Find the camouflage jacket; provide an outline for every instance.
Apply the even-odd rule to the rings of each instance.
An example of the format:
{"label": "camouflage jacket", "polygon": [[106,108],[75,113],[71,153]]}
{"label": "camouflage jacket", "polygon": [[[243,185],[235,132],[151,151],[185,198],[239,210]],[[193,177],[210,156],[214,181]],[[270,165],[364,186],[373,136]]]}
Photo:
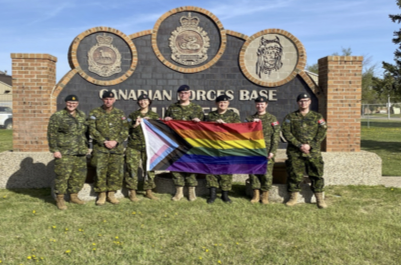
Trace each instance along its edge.
{"label": "camouflage jacket", "polygon": [[129,134],[128,147],[133,148],[140,151],[144,151],[145,149],[145,141],[143,133],[142,128],[140,125],[134,128],[134,125],[138,116],[142,118],[147,117],[150,119],[157,119],[159,118],[158,114],[150,110],[145,114],[142,114],[139,109],[136,111],[131,113],[128,118],[128,122],[130,127],[129,130]]}
{"label": "camouflage jacket", "polygon": [[198,105],[194,103],[190,102],[191,103],[187,106],[181,106],[179,102],[176,102],[168,107],[164,117],[170,117],[174,119],[175,120],[187,120],[187,121],[191,120],[195,118],[199,118],[202,121],[204,118],[204,116],[202,108]]}
{"label": "camouflage jacket", "polygon": [[[122,110],[113,107],[112,111],[106,112],[102,107],[98,107],[90,112],[88,121],[90,134],[93,139],[94,151],[99,152],[106,153],[123,154],[124,150],[123,142],[128,136],[128,122]],[[111,149],[106,148],[104,144],[105,140],[113,140],[119,142],[115,148]]]}
{"label": "camouflage jacket", "polygon": [[311,154],[315,153],[320,155],[320,147],[321,143],[324,139],[326,137],[327,127],[326,123],[321,114],[313,111],[309,111],[304,117],[298,110],[289,114],[284,118],[283,125],[283,135],[288,142],[287,153],[302,153],[299,148],[303,144],[309,144],[311,147]]}
{"label": "camouflage jacket", "polygon": [[280,136],[280,125],[275,116],[267,112],[263,115],[258,115],[258,113],[256,113],[252,115],[247,117],[246,120],[251,123],[254,119],[260,119],[262,122],[263,128],[263,132],[266,146],[268,153],[273,153],[275,156],[278,146],[278,144]]}
{"label": "camouflage jacket", "polygon": [[88,141],[86,135],[87,130],[88,126],[87,125],[86,116],[84,112],[77,110],[75,117],[71,115],[64,109],[53,114],[50,119],[48,126],[47,136],[48,140],[49,147],[50,153],[59,152],[63,155],[83,155],[87,154],[88,150]]}
{"label": "camouflage jacket", "polygon": [[211,112],[205,117],[205,121],[216,121],[219,119],[220,119],[227,123],[239,123],[241,122],[240,118],[238,114],[231,110],[228,110],[224,113],[223,114],[219,114],[217,110]]}

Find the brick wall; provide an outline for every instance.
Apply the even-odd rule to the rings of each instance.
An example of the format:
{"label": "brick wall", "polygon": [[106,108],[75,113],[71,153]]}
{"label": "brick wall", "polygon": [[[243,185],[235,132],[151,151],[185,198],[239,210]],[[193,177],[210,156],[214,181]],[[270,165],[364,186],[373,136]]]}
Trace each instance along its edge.
{"label": "brick wall", "polygon": [[47,54],[31,54],[11,53],[12,62],[13,84],[13,150],[19,152],[44,152],[48,151],[48,144],[46,135],[49,118],[51,114],[51,92],[56,82],[56,66],[57,58]]}
{"label": "brick wall", "polygon": [[362,66],[363,56],[329,56],[319,59],[319,85],[322,89],[326,97],[326,107],[319,110],[327,119],[328,128],[327,137],[323,149],[329,152],[360,152],[360,119],[362,82]]}

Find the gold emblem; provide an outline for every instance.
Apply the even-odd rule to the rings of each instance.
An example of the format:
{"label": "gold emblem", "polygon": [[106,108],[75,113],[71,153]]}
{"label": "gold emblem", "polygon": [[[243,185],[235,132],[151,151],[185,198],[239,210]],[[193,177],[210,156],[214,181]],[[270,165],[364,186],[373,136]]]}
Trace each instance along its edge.
{"label": "gold emblem", "polygon": [[97,43],[90,49],[88,53],[88,63],[89,65],[88,70],[99,75],[103,77],[108,77],[114,74],[122,72],[121,65],[121,55],[117,48],[112,45],[113,37],[104,33],[103,35],[96,35]]}
{"label": "gold emblem", "polygon": [[202,28],[198,26],[200,20],[197,16],[192,17],[190,11],[187,16],[182,16],[180,19],[181,26],[179,27],[171,33],[170,42],[169,46],[170,46],[172,53],[171,58],[175,61],[181,64],[186,65],[197,65],[207,60],[207,51],[210,46],[210,40],[207,33]]}
{"label": "gold emblem", "polygon": [[72,100],[75,100],[75,97],[72,97]]}

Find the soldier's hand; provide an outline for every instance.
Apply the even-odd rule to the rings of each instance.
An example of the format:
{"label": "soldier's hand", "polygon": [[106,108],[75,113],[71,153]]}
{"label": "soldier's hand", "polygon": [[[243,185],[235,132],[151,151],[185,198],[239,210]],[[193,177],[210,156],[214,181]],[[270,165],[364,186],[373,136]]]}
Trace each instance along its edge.
{"label": "soldier's hand", "polygon": [[274,155],[273,153],[269,153],[267,158],[270,160],[271,159],[275,156]]}
{"label": "soldier's hand", "polygon": [[167,121],[174,120],[170,117],[165,117],[165,119],[163,120]]}
{"label": "soldier's hand", "polygon": [[59,159],[63,157],[62,156],[60,152],[55,152],[54,154],[53,152],[54,158],[55,158]]}
{"label": "soldier's hand", "polygon": [[138,116],[133,127],[135,128],[136,127],[140,125],[141,120],[142,119]]}
{"label": "soldier's hand", "polygon": [[220,119],[216,120],[216,123],[220,123],[221,124],[225,123],[224,120]]}
{"label": "soldier's hand", "polygon": [[300,149],[303,153],[308,154],[310,153],[310,146],[307,144],[302,144],[300,148]]}
{"label": "soldier's hand", "polygon": [[113,149],[117,144],[117,142],[115,141],[106,141],[104,142],[106,147],[109,149]]}
{"label": "soldier's hand", "polygon": [[195,122],[200,122],[200,119],[199,118],[195,118],[191,120]]}
{"label": "soldier's hand", "polygon": [[260,119],[256,118],[252,120],[254,121],[252,122],[260,122]]}

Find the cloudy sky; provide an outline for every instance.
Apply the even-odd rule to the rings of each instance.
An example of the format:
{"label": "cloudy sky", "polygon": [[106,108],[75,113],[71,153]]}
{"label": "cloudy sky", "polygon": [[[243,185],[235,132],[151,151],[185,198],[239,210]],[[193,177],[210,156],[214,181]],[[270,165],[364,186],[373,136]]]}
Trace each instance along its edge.
{"label": "cloudy sky", "polygon": [[76,36],[90,28],[98,26],[108,26],[119,30],[127,35],[152,28],[159,17],[171,9],[182,6],[196,6],[209,10],[219,18],[225,29],[236,31],[250,36],[259,31],[271,28],[279,28],[290,32],[302,42],[307,52],[308,64],[315,64],[318,59],[332,54],[336,52],[341,53],[342,48],[351,48],[353,55],[370,57],[372,64],[377,64],[377,74],[381,74],[381,61],[393,62],[393,56],[396,46],[392,42],[393,32],[399,29],[401,25],[392,22],[387,15],[401,13],[395,0],[342,0],[322,1],[314,0],[204,0],[200,1],[162,0],[122,0],[114,1],[92,0],[57,0],[0,0],[0,70],[11,72],[10,53],[47,53],[57,57],[57,80],[61,79],[70,69],[67,58],[69,45]]}

